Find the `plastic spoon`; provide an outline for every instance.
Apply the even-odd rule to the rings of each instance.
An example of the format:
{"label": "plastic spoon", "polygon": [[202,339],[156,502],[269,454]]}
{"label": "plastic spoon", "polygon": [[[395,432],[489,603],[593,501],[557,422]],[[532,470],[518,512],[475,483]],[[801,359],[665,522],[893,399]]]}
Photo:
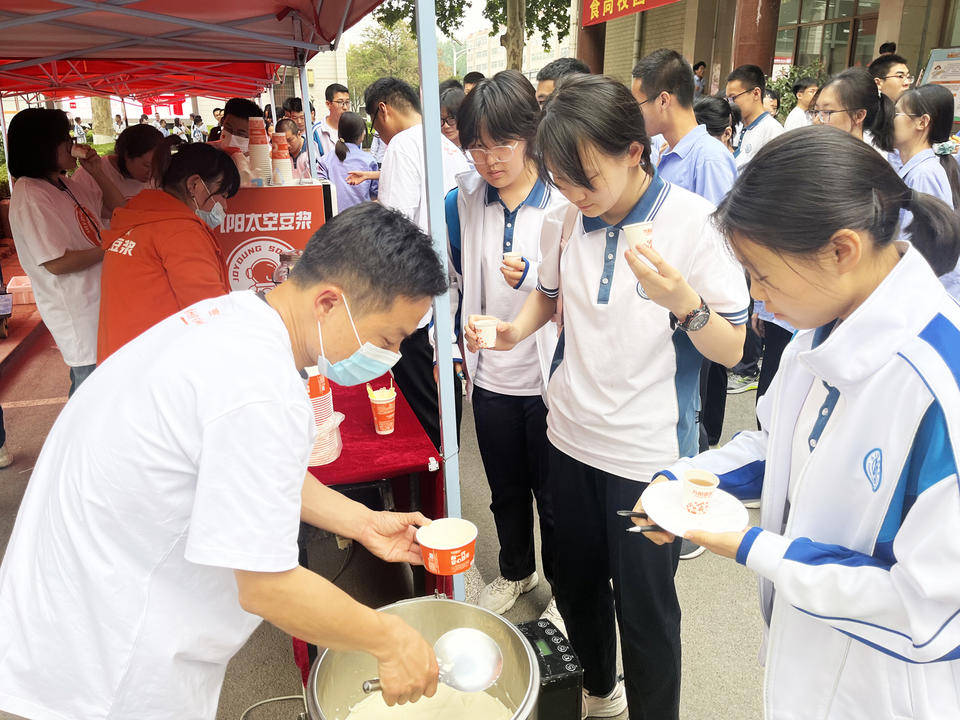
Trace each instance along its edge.
{"label": "plastic spoon", "polygon": [[[464,692],[477,692],[485,690],[491,686],[499,679],[503,664],[503,656],[497,643],[487,634],[472,628],[459,628],[446,632],[433,645],[440,669],[439,682]],[[382,689],[379,677],[363,682],[362,688],[366,694]]]}

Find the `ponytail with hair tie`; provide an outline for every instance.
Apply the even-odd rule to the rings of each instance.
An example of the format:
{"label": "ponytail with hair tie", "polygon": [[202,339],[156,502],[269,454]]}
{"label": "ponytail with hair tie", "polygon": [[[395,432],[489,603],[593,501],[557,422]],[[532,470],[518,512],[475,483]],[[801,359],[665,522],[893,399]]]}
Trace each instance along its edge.
{"label": "ponytail with hair tie", "polygon": [[942,142],[936,142],[931,145],[934,153],[939,156],[954,155],[960,146],[953,140],[952,139]]}
{"label": "ponytail with hair tie", "polygon": [[343,138],[339,138],[335,146],[335,153],[337,157],[341,162],[345,161],[346,157],[348,153],[348,149],[345,142]]}

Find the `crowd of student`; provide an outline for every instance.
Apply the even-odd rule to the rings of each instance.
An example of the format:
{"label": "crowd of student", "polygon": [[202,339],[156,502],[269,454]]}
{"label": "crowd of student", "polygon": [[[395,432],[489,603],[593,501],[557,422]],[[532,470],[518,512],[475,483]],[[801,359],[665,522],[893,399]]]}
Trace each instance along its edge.
{"label": "crowd of student", "polygon": [[[537,584],[533,506],[539,514],[542,568],[554,594],[543,614],[565,630],[584,667],[584,717],[679,717],[681,611],[673,581],[680,560],[709,548],[758,572],[767,637],[765,710],[768,717],[948,717],[960,713],[960,624],[957,620],[960,500],[955,457],[960,445],[960,312],[946,288],[958,291],[960,180],[952,131],[953,97],[941,86],[914,87],[904,58],[890,54],[827,79],[803,78],[793,86],[796,105],[781,126],[762,69],[747,64],[730,73],[720,96],[706,94],[701,63],[694,68],[675,50],[658,50],[637,62],[630,88],[566,57],[540,70],[536,87],[515,70],[448,81],[440,89],[442,177],[455,313],[454,367],[436,368],[429,311],[400,346],[394,377],[435,445],[441,443],[436,381],[440,371],[454,374],[459,429],[462,385],[472,407],[500,545],[499,576],[484,588],[479,603],[501,614]],[[11,223],[22,265],[32,280],[38,306],[71,371],[71,392],[119,347],[179,309],[230,290],[213,234],[243,178],[249,118],[262,116],[286,138],[299,175],[309,177],[311,152],[319,175],[336,186],[339,210],[374,199],[428,230],[420,94],[406,82],[388,76],[366,88],[363,108],[375,135],[370,154],[362,149],[369,128],[341,84],[326,88],[327,115],[307,130],[302,100],[291,97],[276,109],[233,98],[221,109],[206,143],[182,144],[146,122],[121,131],[114,154],[100,159],[89,147],[74,155],[69,120],[59,110],[23,110],[10,125]],[[710,468],[737,497],[760,506],[760,527],[733,533],[632,534],[616,510],[638,508],[646,483],[672,481],[690,467]],[[727,395],[758,383],[758,427],[716,450]],[[499,318],[496,346],[481,349],[474,320],[482,314]],[[628,227],[652,222],[652,245],[627,240]],[[616,676],[617,626],[625,678]]]}

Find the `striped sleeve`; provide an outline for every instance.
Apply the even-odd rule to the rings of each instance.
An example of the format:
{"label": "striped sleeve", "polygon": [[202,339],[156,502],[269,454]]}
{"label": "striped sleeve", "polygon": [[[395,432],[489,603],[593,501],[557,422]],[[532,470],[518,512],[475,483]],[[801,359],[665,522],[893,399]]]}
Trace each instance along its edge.
{"label": "striped sleeve", "polygon": [[563,205],[550,211],[544,219],[541,230],[540,246],[541,250],[541,261],[537,270],[537,280],[536,289],[543,294],[552,299],[556,299],[559,294],[561,245],[563,230],[564,219],[568,206]]}
{"label": "striped sleeve", "polygon": [[942,409],[935,400],[922,419],[910,454],[898,480],[898,489],[872,555],[806,538],[789,538],[765,531],[752,532],[743,540],[738,557],[750,568],[774,582],[778,595],[807,615],[819,619],[852,638],[890,656],[915,664],[960,659],[960,494],[956,463]]}

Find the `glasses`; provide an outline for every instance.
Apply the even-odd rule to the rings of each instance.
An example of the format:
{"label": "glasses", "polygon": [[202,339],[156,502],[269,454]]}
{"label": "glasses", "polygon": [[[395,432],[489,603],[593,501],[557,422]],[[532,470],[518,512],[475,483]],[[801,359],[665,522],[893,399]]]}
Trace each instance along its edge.
{"label": "glasses", "polygon": [[829,124],[831,117],[836,113],[847,112],[845,113],[855,112],[865,108],[855,108],[853,109],[823,110],[808,110],[805,114],[807,119],[812,122],[815,120],[823,124]]}
{"label": "glasses", "polygon": [[375,130],[375,125],[377,117],[379,113],[379,104],[371,110],[369,106],[366,108],[368,116],[370,117],[370,124]]}
{"label": "glasses", "polygon": [[332,100],[332,104],[338,105],[341,109],[346,110],[350,109],[351,105],[351,101],[348,99],[346,100]]}
{"label": "glasses", "polygon": [[485,165],[494,162],[505,163],[511,159],[519,141],[517,141],[510,145],[495,146],[489,149],[471,148],[466,151],[467,157],[476,164],[481,164]]}
{"label": "glasses", "polygon": [[733,96],[727,95],[725,99],[726,99],[729,104],[734,104],[735,100],[741,96],[745,94],[752,93],[755,88],[754,89],[748,90],[743,91]]}
{"label": "glasses", "polygon": [[455,116],[441,117],[441,125],[451,128],[456,127],[457,121]]}
{"label": "glasses", "polygon": [[915,80],[914,76],[906,73],[901,72],[890,75],[884,76],[883,80],[884,79],[896,78],[902,81],[906,81],[907,83],[912,84]]}

